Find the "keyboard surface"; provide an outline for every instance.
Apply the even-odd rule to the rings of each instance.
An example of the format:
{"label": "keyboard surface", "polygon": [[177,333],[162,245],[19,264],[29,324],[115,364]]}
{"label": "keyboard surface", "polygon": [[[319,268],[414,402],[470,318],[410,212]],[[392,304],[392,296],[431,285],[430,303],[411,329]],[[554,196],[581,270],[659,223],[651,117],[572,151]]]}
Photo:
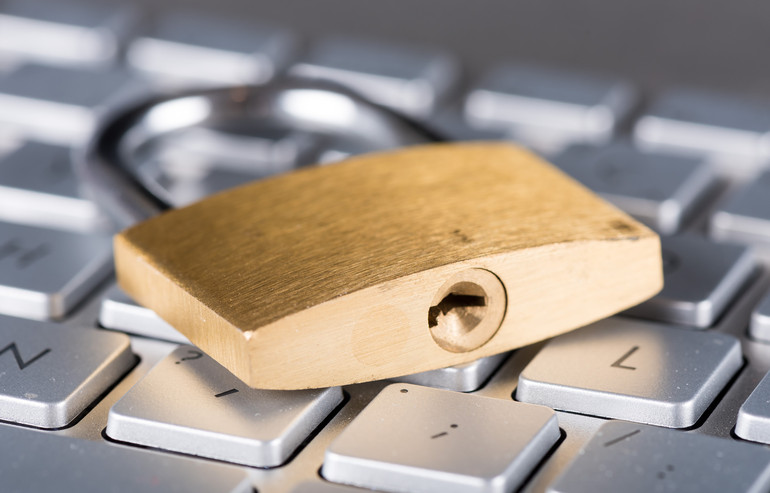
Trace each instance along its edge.
{"label": "keyboard surface", "polygon": [[[359,491],[427,492],[770,491],[770,273],[770,69],[754,63],[770,41],[756,4],[740,12],[715,5],[687,12],[700,26],[672,53],[683,25],[657,3],[624,7],[586,0],[572,6],[543,2],[522,10],[489,0],[476,4],[415,2],[412,16],[387,1],[362,7],[345,0],[306,2],[169,1],[126,4],[101,0],[0,0],[0,443],[0,491],[101,491],[354,492]],[[285,72],[334,81],[410,116],[456,140],[508,140],[529,147],[621,209],[661,233],[666,287],[657,296],[623,313],[555,339],[463,365],[376,382],[308,391],[286,392],[249,389],[151,311],[134,303],[114,282],[110,239],[114,229],[106,213],[84,193],[71,160],[106,112],[127,98],[153,92],[267,81]],[[225,134],[219,129],[202,128],[170,137],[136,172],[163,189],[177,206],[244,182],[318,162],[331,162],[362,151],[355,142],[332,141],[289,129],[259,128],[254,135]],[[720,43],[705,33],[717,21],[743,34]],[[655,39],[639,33],[653,24],[659,32]],[[594,25],[592,36],[577,28]]]}

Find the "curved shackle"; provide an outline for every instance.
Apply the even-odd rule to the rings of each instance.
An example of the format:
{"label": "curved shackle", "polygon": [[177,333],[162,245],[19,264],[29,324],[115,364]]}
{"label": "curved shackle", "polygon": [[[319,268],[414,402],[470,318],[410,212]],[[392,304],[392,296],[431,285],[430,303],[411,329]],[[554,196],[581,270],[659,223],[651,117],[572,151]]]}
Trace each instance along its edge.
{"label": "curved shackle", "polygon": [[430,130],[402,115],[378,105],[336,84],[318,81],[285,77],[263,86],[243,86],[187,92],[172,96],[156,96],[124,105],[104,115],[93,137],[84,148],[77,151],[74,161],[90,196],[107,211],[122,229],[172,207],[161,193],[141,178],[138,172],[138,156],[142,150],[173,133],[204,126],[218,126],[256,129],[268,124],[333,138],[354,139],[368,149],[381,150],[443,140]]}

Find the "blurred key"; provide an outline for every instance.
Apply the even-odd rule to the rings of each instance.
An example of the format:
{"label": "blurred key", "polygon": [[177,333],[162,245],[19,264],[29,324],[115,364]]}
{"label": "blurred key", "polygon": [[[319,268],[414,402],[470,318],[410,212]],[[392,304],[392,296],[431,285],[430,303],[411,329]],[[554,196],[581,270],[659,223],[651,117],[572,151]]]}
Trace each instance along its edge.
{"label": "blurred key", "polygon": [[45,428],[58,428],[67,425],[108,388],[133,366],[136,357],[131,353],[128,336],[93,329],[65,328],[55,324],[0,316],[0,373],[3,383],[0,389],[0,420],[8,421]]}
{"label": "blurred key", "polygon": [[128,3],[100,0],[4,0],[0,5],[0,56],[26,62],[30,61],[48,64],[89,67],[101,67],[114,63],[123,43],[135,24],[137,17],[135,8]]}
{"label": "blurred key", "polygon": [[0,313],[34,319],[61,318],[76,305],[112,272],[112,246],[110,237],[89,235],[0,222]]}
{"label": "blurred key", "polygon": [[770,171],[765,171],[733,194],[714,214],[711,219],[710,230],[712,236],[718,240],[734,242],[760,244],[770,244]]}
{"label": "blurred key", "polygon": [[671,323],[681,324],[704,328],[713,325],[721,315],[727,306],[749,279],[755,270],[755,259],[751,249],[738,245],[714,243],[700,237],[683,236],[662,238],[662,252],[664,268],[664,286],[658,295],[643,303],[626,311],[625,314]]}
{"label": "blurred key", "polygon": [[770,402],[770,373],[767,373],[740,408],[737,419],[735,430],[736,435],[747,440],[764,443],[770,443],[770,410],[768,406]]}
{"label": "blurred key", "polygon": [[448,140],[457,141],[473,141],[484,140],[488,141],[497,140],[510,140],[510,137],[505,129],[493,128],[481,128],[471,125],[465,118],[461,109],[454,107],[447,107],[439,109],[437,113],[424,122],[432,129]]}
{"label": "blurred key", "polygon": [[470,392],[479,389],[511,353],[503,353],[479,359],[469,363],[410,375],[405,376],[394,379],[396,381],[462,392]]}
{"label": "blurred key", "polygon": [[38,143],[27,143],[9,155],[0,156],[0,218],[9,221],[79,231],[89,231],[107,228],[109,223],[96,204],[82,196],[71,160],[70,149]]}
{"label": "blurred key", "polygon": [[25,65],[5,76],[0,78],[0,121],[0,129],[17,134],[25,138],[61,145],[78,145],[90,138],[98,117],[109,104],[117,102],[139,88],[119,70],[101,71],[91,71],[75,68],[53,67],[38,65]]}
{"label": "blurred key", "polygon": [[653,150],[676,150],[703,155],[707,154],[728,155],[753,161],[766,159],[770,154],[770,141],[767,136],[770,131],[770,104],[698,90],[674,89],[661,94],[636,124],[633,131],[635,143],[642,149]]}
{"label": "blurred key", "polygon": [[749,327],[749,335],[755,339],[764,342],[770,342],[770,292],[762,300],[757,307],[753,310]]}
{"label": "blurred key", "polygon": [[550,409],[511,401],[403,384],[394,384],[385,388],[330,445],[326,452],[322,474],[329,481],[386,491],[456,491],[502,493],[516,490],[559,439],[560,434],[555,413]]}
{"label": "blurred key", "polygon": [[295,450],[326,418],[344,398],[340,387],[326,389],[295,391],[274,391],[251,389],[208,356],[191,346],[181,346],[162,361],[141,381],[136,385],[110,410],[107,427],[107,435],[116,440],[257,467],[271,467],[281,465]]}
{"label": "blurred key", "polygon": [[676,428],[692,426],[742,365],[740,342],[732,336],[714,332],[701,332],[616,317],[604,320],[551,340],[525,368],[519,376],[516,399],[565,411]]}
{"label": "blurred key", "polygon": [[189,340],[157,315],[154,311],[137,304],[116,285],[107,291],[101,303],[99,318],[100,325],[108,329],[181,343],[189,345]]}
{"label": "blurred key", "polygon": [[165,493],[209,493],[213,492],[232,493],[254,493],[244,469],[211,461],[203,461],[146,450],[119,446],[102,440],[94,441],[9,426],[0,426],[0,472],[3,493],[18,493],[52,491],[87,493],[122,492]]}
{"label": "blurred key", "polygon": [[699,159],[661,154],[642,153],[625,143],[615,143],[605,147],[578,145],[572,146],[552,161],[563,170],[616,206],[664,234],[673,234],[681,228],[685,218],[702,200],[715,184],[716,176],[711,167]]}
{"label": "blurred key", "polygon": [[459,78],[459,67],[453,58],[442,52],[420,47],[393,45],[364,40],[343,38],[328,38],[314,44],[308,56],[290,69],[296,75],[317,79],[330,80],[350,87],[373,101],[417,117],[428,117],[454,86]]}
{"label": "blurred key", "polygon": [[524,65],[505,65],[490,72],[473,88],[467,97],[465,105],[465,116],[472,125],[484,128],[501,128],[510,129],[516,137],[540,150],[551,151],[574,142],[604,143],[611,139],[619,122],[626,116],[636,100],[636,92],[630,85],[622,80],[549,68]]}
{"label": "blurred key", "polygon": [[226,85],[263,83],[271,79],[286,64],[294,49],[294,40],[285,30],[231,18],[224,18],[209,14],[198,14],[190,12],[176,12],[158,18],[145,34],[132,42],[127,51],[127,62],[130,67],[165,85]]}
{"label": "blurred key", "polygon": [[733,440],[697,434],[685,433],[629,423],[610,422],[603,425],[590,441],[582,448],[568,467],[548,489],[548,493],[593,493],[606,491],[632,493],[665,492],[697,493],[710,492],[735,492],[758,493],[770,489],[770,451],[762,447]]}

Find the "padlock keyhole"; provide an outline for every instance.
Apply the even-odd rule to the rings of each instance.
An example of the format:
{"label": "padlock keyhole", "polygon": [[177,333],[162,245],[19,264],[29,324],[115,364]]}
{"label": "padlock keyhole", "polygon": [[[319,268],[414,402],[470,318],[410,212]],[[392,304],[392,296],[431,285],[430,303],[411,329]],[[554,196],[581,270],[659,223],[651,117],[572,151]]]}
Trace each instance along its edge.
{"label": "padlock keyhole", "polygon": [[499,279],[490,272],[482,269],[469,269],[457,273],[440,288],[428,310],[428,328],[433,339],[441,348],[453,352],[465,352],[478,348],[489,340],[499,328],[505,313],[506,301],[505,291]]}
{"label": "padlock keyhole", "polygon": [[451,292],[436,305],[430,307],[428,317],[429,327],[432,328],[440,324],[451,326],[450,331],[461,333],[466,333],[473,329],[482,319],[486,311],[486,297],[482,295],[464,294]]}

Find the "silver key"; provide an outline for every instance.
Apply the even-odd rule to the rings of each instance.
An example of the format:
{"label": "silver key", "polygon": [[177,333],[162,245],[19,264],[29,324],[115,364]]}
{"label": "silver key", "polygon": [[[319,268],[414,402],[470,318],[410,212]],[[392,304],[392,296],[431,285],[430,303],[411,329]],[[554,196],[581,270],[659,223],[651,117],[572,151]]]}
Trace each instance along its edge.
{"label": "silver key", "polygon": [[107,292],[101,304],[99,319],[100,325],[109,329],[186,344],[190,343],[188,339],[161,318],[153,311],[137,304],[115,284]]}
{"label": "silver key", "polygon": [[139,90],[139,86],[131,82],[122,71],[90,71],[82,69],[36,65],[24,65],[0,79],[0,106],[3,110],[0,114],[0,131],[4,130],[28,139],[37,140],[60,145],[79,145],[90,137],[100,114],[110,105]]}
{"label": "silver key", "polygon": [[764,443],[770,443],[770,411],[767,406],[770,401],[770,373],[767,373],[740,408],[735,428],[735,434],[740,437],[752,441]]}
{"label": "silver key", "polygon": [[702,332],[620,318],[610,318],[554,339],[542,349],[520,374],[516,394],[518,400],[572,412],[676,428],[691,427],[742,365],[742,356],[739,341],[731,336],[713,332]]}
{"label": "silver key", "polygon": [[548,493],[594,493],[602,491],[633,493],[663,492],[702,493],[740,492],[757,493],[767,491],[770,486],[770,451],[758,446],[727,439],[697,434],[685,433],[629,423],[610,422],[603,425],[562,474],[548,489]]}
{"label": "silver key", "polygon": [[182,345],[161,362],[141,381],[130,390],[109,412],[107,435],[116,440],[258,467],[271,467],[281,465],[344,398],[340,387],[289,392],[251,389],[209,357],[193,347]]}
{"label": "silver key", "polygon": [[270,80],[287,62],[294,49],[294,40],[286,31],[269,26],[189,12],[177,12],[160,18],[146,34],[132,42],[127,51],[127,62],[130,67],[148,76],[155,81],[169,86],[259,84]]}
{"label": "silver key", "polygon": [[400,377],[393,380],[407,383],[462,392],[470,392],[480,388],[509,355],[511,353],[503,353],[479,359],[469,363]]}
{"label": "silver key", "polygon": [[7,421],[45,428],[59,428],[67,425],[98,397],[131,368],[135,361],[127,336],[93,329],[66,328],[50,323],[0,316],[0,378],[2,382],[0,389],[0,419]]}
{"label": "silver key", "polygon": [[525,65],[508,65],[500,67],[486,75],[467,97],[465,105],[465,116],[471,124],[485,128],[511,128],[515,137],[540,149],[550,151],[573,142],[605,143],[612,137],[618,124],[626,115],[636,100],[636,91],[627,83],[622,80],[555,69]]}
{"label": "silver key", "polygon": [[710,230],[712,237],[718,240],[766,245],[770,243],[770,171],[765,171],[737,192],[715,212],[711,219]]}
{"label": "silver key", "polygon": [[292,67],[291,72],[300,76],[333,81],[350,87],[373,101],[417,117],[425,117],[431,114],[457,82],[460,71],[455,60],[443,52],[417,47],[406,47],[356,39],[330,38],[316,42],[307,57]]}
{"label": "silver key", "polygon": [[0,449],[0,472],[3,493],[21,493],[51,491],[60,491],[84,493],[101,493],[109,491],[156,493],[180,492],[191,493],[195,492],[206,493],[215,492],[249,493],[253,491],[251,483],[242,469],[225,464],[198,460],[146,450],[124,447],[102,441],[91,441],[9,426],[0,425],[0,441],[4,444]]}
{"label": "silver key", "polygon": [[751,249],[737,245],[714,243],[702,238],[691,236],[662,238],[662,252],[664,267],[664,286],[660,293],[651,299],[625,312],[626,314],[671,323],[683,324],[703,328],[713,325],[729,303],[753,274],[755,267],[755,259]]}
{"label": "silver key", "polygon": [[758,306],[753,310],[749,327],[749,335],[755,339],[764,342],[770,342],[770,293],[767,293]]}
{"label": "silver key", "polygon": [[752,161],[763,160],[770,156],[770,142],[767,137],[770,130],[770,104],[696,90],[676,89],[664,93],[657,98],[649,109],[636,123],[633,133],[635,143],[641,148],[648,150],[674,150],[702,155],[715,154],[746,158]]}
{"label": "silver key", "polygon": [[495,128],[481,128],[471,125],[465,118],[461,109],[453,107],[440,109],[424,123],[429,126],[447,139],[453,141],[477,141],[484,140],[488,141],[505,140],[510,140],[509,132],[505,129]]}
{"label": "silver key", "polygon": [[79,231],[106,230],[109,223],[96,204],[82,196],[70,157],[70,152],[68,148],[29,142],[10,154],[0,158],[0,218],[10,221]]}
{"label": "silver key", "polygon": [[131,4],[104,1],[60,0],[5,0],[0,11],[0,56],[27,62],[31,61],[51,64],[90,67],[101,67],[114,63],[120,49],[135,23],[137,17],[135,8]]}
{"label": "silver key", "polygon": [[0,222],[0,313],[34,319],[61,318],[112,272],[112,250],[111,239],[107,236],[96,236]]}
{"label": "silver key", "polygon": [[685,219],[703,199],[716,183],[716,176],[712,168],[700,159],[673,155],[642,153],[626,143],[615,143],[605,147],[578,145],[572,146],[552,161],[563,170],[616,206],[664,234],[673,234],[681,228]]}
{"label": "silver key", "polygon": [[508,492],[518,487],[556,442],[560,434],[555,413],[549,409],[510,401],[403,384],[394,384],[385,388],[332,443],[326,452],[322,473],[327,480],[368,488],[399,492]]}

